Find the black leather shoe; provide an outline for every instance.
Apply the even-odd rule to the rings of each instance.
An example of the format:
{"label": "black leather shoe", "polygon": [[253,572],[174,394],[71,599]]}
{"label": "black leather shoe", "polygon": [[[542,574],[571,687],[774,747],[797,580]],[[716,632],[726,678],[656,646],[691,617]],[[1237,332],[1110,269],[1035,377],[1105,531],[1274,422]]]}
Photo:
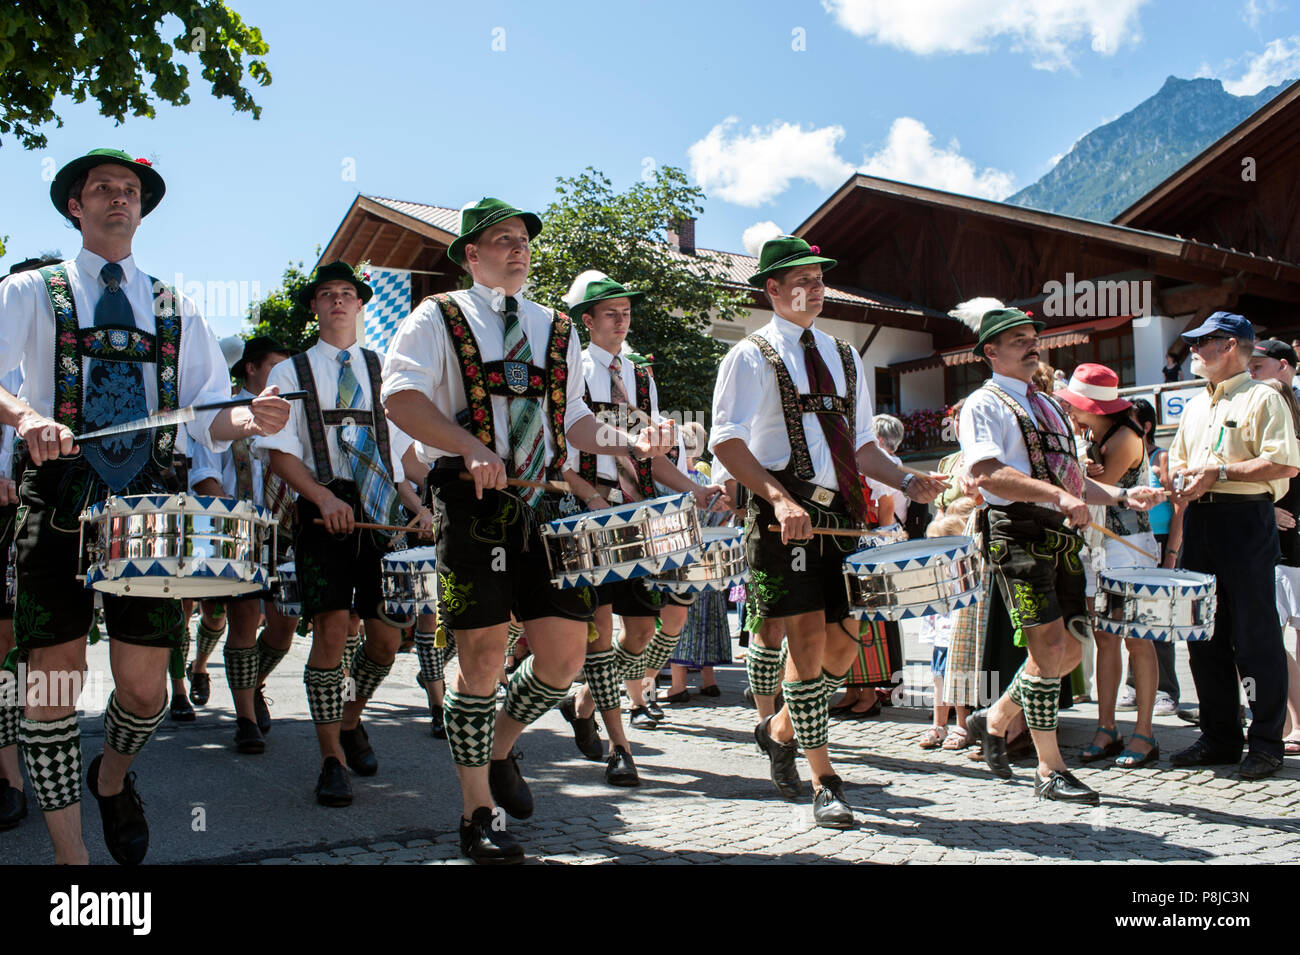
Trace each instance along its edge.
{"label": "black leather shoe", "polygon": [[192,671],[192,663],[186,666],[186,676],[190,683],[189,698],[193,704],[202,706],[206,704],[210,697],[210,676],[206,671],[196,673]]}
{"label": "black leather shoe", "polygon": [[676,705],[688,703],[691,697],[688,691],[684,690],[678,693],[669,695],[664,698],[664,702]]}
{"label": "black leather shoe", "polygon": [[521,864],[525,857],[523,847],[505,828],[493,828],[493,810],[488,807],[480,807],[474,811],[469,821],[461,820],[459,834],[461,855],[479,864]]}
{"label": "black leather shoe", "polygon": [[765,717],[755,728],[755,737],[759,750],[770,759],[771,767],[771,778],[779,792],[787,799],[796,799],[802,794],[802,783],[795,764],[798,750],[795,743],[780,743],[772,738],[769,731],[769,725],[774,716]]}
{"label": "black leather shoe", "polygon": [[238,752],[246,754],[263,754],[266,747],[265,739],[257,723],[253,720],[237,716],[237,722],[235,738],[235,745]]}
{"label": "black leather shoe", "polygon": [[1013,778],[1013,772],[1008,757],[1005,737],[994,736],[988,730],[987,721],[988,713],[987,709],[981,709],[967,717],[967,726],[974,738],[981,743],[983,758],[990,769],[1001,778]]}
{"label": "black leather shoe", "polygon": [[354,730],[340,730],[339,738],[349,769],[361,776],[374,776],[378,770],[377,757],[368,741],[368,737],[363,723],[359,722]]}
{"label": "black leather shoe", "polygon": [[1254,780],[1266,778],[1275,774],[1282,765],[1281,759],[1255,752],[1248,752],[1246,756],[1241,762],[1237,774],[1241,779]]}
{"label": "black leather shoe", "polygon": [[1185,749],[1173,754],[1170,758],[1170,764],[1174,767],[1183,767],[1225,765],[1235,765],[1241,761],[1241,753],[1215,749],[1203,737]]}
{"label": "black leather shoe", "polygon": [[646,707],[637,707],[632,709],[630,716],[630,724],[633,728],[645,730],[652,730],[658,727],[658,721],[654,718]]}
{"label": "black leather shoe", "polygon": [[28,813],[27,801],[23,790],[12,787],[7,778],[0,778],[0,831],[14,829]]}
{"label": "black leather shoe", "polygon": [[573,729],[575,742],[579,750],[587,760],[598,761],[602,759],[604,751],[594,715],[584,718],[577,716],[576,697],[566,696],[560,706],[560,711]]}
{"label": "black leather shoe", "polygon": [[820,786],[814,798],[813,810],[814,820],[819,827],[837,829],[849,829],[855,826],[854,816],[844,796],[842,780],[836,775],[818,778]]}
{"label": "black leather shoe", "polygon": [[648,699],[645,708],[651,717],[658,722],[664,722],[666,718],[664,710],[660,707],[655,699]]}
{"label": "black leather shoe", "polygon": [[445,725],[444,710],[440,707],[436,707],[431,711],[430,720],[430,734],[436,739],[447,740],[447,733]]}
{"label": "black leather shoe", "polygon": [[1035,793],[1038,798],[1094,806],[1099,805],[1100,800],[1098,794],[1079,781],[1070,772],[1053,770],[1046,779],[1036,773]]}
{"label": "black leather shoe", "polygon": [[531,792],[518,767],[519,751],[513,749],[505,759],[491,760],[489,768],[489,783],[491,795],[498,805],[512,817],[518,819],[527,819],[533,814],[534,804]]}
{"label": "black leather shoe", "polygon": [[268,702],[263,693],[264,686],[260,686],[255,690],[254,699],[254,709],[257,726],[263,736],[269,734],[271,727],[271,720]]}
{"label": "black leather shoe", "polygon": [[143,810],[143,804],[134,786],[136,773],[127,773],[121,792],[111,796],[100,796],[98,789],[98,776],[103,756],[97,756],[90,765],[87,777],[87,785],[99,804],[106,846],[114,860],[121,865],[136,865],[143,861],[147,853],[149,842],[149,831]]}
{"label": "black leather shoe", "polygon": [[322,765],[315,792],[318,804],[329,807],[346,807],[352,804],[353,799],[350,780],[347,772],[337,757],[326,757]]}
{"label": "black leather shoe", "polygon": [[196,718],[196,713],[189,701],[183,696],[173,695],[169,707],[169,718],[175,722],[193,722]]}
{"label": "black leather shoe", "polygon": [[608,784],[619,787],[634,787],[640,785],[640,780],[633,759],[625,748],[621,746],[614,746],[612,752],[607,761],[605,776]]}
{"label": "black leather shoe", "polygon": [[699,690],[699,695],[704,697],[713,698],[717,698],[721,696],[721,690],[717,684],[713,684],[706,686],[702,686]]}

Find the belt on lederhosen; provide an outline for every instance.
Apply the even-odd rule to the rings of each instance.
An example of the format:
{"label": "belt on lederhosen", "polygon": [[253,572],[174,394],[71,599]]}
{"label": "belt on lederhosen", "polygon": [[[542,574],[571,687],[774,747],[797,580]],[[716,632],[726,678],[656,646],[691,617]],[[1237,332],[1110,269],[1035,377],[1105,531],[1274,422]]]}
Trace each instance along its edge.
{"label": "belt on lederhosen", "polygon": [[773,476],[789,493],[797,498],[809,501],[823,508],[837,508],[846,511],[846,505],[842,494],[837,490],[831,489],[799,479],[787,470],[771,471]]}

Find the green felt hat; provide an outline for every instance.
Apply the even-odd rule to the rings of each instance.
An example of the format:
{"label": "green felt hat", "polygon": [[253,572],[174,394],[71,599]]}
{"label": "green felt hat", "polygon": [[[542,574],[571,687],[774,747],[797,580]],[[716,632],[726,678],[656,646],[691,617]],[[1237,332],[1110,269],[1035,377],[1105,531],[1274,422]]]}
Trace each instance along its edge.
{"label": "green felt hat", "polygon": [[643,298],[644,292],[630,291],[613,279],[601,272],[594,270],[589,270],[578,275],[564,299],[570,317],[576,320],[592,306],[601,301],[622,298],[633,300]]}
{"label": "green felt hat", "polygon": [[347,281],[353,285],[364,306],[373,295],[373,288],[357,275],[353,268],[341,259],[318,267],[309,283],[299,292],[298,299],[299,303],[310,310],[313,299],[319,286],[329,281]]}
{"label": "green felt hat", "polygon": [[51,184],[50,191],[51,200],[60,214],[69,219],[74,218],[67,212],[68,191],[74,181],[94,167],[105,164],[120,165],[136,173],[141,182],[142,191],[149,194],[147,198],[142,195],[141,215],[146,215],[158,205],[165,193],[165,181],[152,167],[152,163],[148,159],[134,157],[122,150],[106,148],[98,148],[71,161],[59,170]]}
{"label": "green felt hat", "polygon": [[780,271],[802,265],[821,264],[824,270],[828,270],[836,265],[836,260],[821,256],[819,248],[808,244],[804,239],[795,236],[783,235],[766,241],[762,247],[759,258],[759,270],[747,280],[754,287],[762,288],[767,278],[774,277]]}
{"label": "green felt hat", "polygon": [[448,248],[447,256],[460,265],[464,266],[464,249],[465,245],[476,240],[479,234],[489,227],[516,216],[522,217],[530,239],[535,238],[543,228],[539,216],[529,212],[524,212],[496,198],[484,197],[476,203],[462,209],[461,214],[460,234]]}
{"label": "green felt hat", "polygon": [[1036,330],[1043,330],[1045,323],[1034,318],[1019,309],[1013,308],[1001,308],[986,311],[981,318],[978,341],[971,351],[979,358],[984,358],[982,346],[1004,331],[1025,324],[1032,324]]}

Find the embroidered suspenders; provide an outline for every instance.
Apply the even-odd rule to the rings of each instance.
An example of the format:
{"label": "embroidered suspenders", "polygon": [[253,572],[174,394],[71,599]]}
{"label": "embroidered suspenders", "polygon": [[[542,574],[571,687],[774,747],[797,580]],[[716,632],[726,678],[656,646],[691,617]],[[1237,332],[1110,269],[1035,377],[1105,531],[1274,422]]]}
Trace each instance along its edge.
{"label": "embroidered suspenders", "polygon": [[306,351],[291,358],[300,389],[308,392],[304,400],[309,436],[317,481],[327,485],[334,477],[325,432],[325,426],[340,427],[351,424],[370,427],[375,436],[383,464],[391,482],[395,472],[392,460],[387,421],[382,404],[377,399],[381,389],[381,363],[376,352],[362,347],[361,351],[369,378],[372,410],[330,408],[325,410],[321,407],[313,372]]}
{"label": "embroidered suspenders", "polygon": [[[79,327],[74,298],[70,288],[66,262],[40,269],[55,320],[54,379],[55,390],[53,418],[76,434],[82,432],[83,359],[90,358],[112,361],[147,363],[155,365],[158,411],[175,410],[178,406],[178,371],[182,329],[175,290],[151,276],[147,277],[154,292],[153,308],[156,332],[152,335],[136,327],[97,326],[83,329]],[[176,435],[176,426],[156,429],[152,452],[152,460],[163,472],[171,468]]]}
{"label": "embroidered suspenders", "polygon": [[766,338],[756,333],[748,337],[772,367],[776,375],[791,453],[788,466],[799,480],[809,481],[813,478],[814,470],[802,421],[803,413],[824,414],[841,414],[847,418],[851,434],[856,434],[856,408],[857,374],[852,348],[847,342],[836,339],[835,343],[841,359],[845,381],[845,396],[825,394],[800,394],[783,360]]}
{"label": "embroidered suspenders", "polygon": [[[635,382],[635,406],[648,420],[651,414],[650,389],[650,375],[648,369],[642,365],[633,363]],[[634,460],[637,491],[645,498],[654,498],[657,494],[652,472],[653,460]],[[614,420],[622,411],[618,405],[611,402],[597,402],[592,400],[589,386],[586,390],[586,404],[602,420]],[[598,478],[598,455],[588,452],[580,452],[578,472],[583,479],[593,484]]]}
{"label": "embroidered suspenders", "polygon": [[488,448],[495,448],[495,435],[491,396],[538,399],[546,402],[546,416],[556,448],[556,458],[552,466],[557,471],[563,468],[567,459],[565,427],[566,394],[571,321],[563,312],[553,312],[545,367],[500,361],[484,363],[475,337],[460,308],[451,296],[444,293],[432,297],[438,306],[455,347],[467,403],[467,410],[456,420]]}
{"label": "embroidered suspenders", "polygon": [[[1075,455],[1073,438],[1063,436],[1056,432],[1041,430],[1034,419],[1015,398],[990,379],[982,386],[988,389],[1014,414],[1027,450],[1031,468],[1031,477],[1064,488],[1061,477],[1053,472],[1047,461],[1047,452]],[[1054,398],[1045,394],[1043,396],[1064,421],[1066,416]],[[1047,444],[1056,445],[1049,448]]]}

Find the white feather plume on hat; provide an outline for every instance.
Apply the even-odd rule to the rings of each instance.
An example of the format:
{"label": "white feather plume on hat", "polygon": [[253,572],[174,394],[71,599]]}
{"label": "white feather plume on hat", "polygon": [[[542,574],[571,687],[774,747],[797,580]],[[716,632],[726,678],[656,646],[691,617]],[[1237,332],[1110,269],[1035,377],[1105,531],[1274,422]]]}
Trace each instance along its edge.
{"label": "white feather plume on hat", "polygon": [[947,313],[951,317],[959,320],[977,334],[980,330],[980,326],[983,315],[990,310],[1000,309],[1005,307],[1004,303],[992,297],[977,297],[960,303]]}
{"label": "white feather plume on hat", "polygon": [[234,365],[242,355],[245,347],[245,340],[236,334],[219,340],[219,345],[228,368]]}
{"label": "white feather plume on hat", "polygon": [[574,280],[569,290],[562,299],[569,308],[573,308],[586,298],[587,290],[591,283],[609,278],[606,274],[598,270],[587,270],[578,275]]}

